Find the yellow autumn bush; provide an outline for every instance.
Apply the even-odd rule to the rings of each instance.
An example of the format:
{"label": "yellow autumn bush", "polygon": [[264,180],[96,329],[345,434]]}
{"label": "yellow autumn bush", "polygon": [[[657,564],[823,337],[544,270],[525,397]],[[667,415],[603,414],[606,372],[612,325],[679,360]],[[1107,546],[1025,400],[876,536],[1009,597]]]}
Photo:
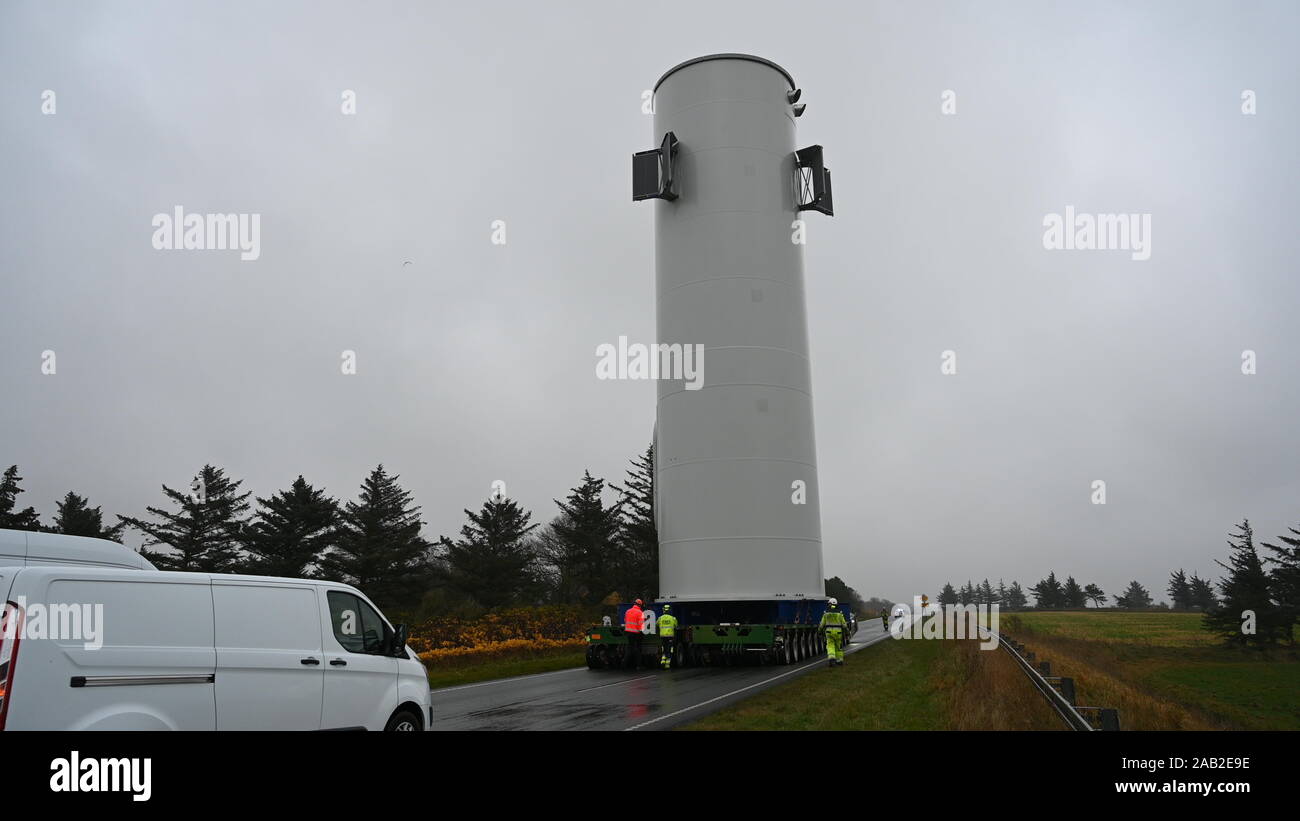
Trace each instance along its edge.
{"label": "yellow autumn bush", "polygon": [[592,615],[583,608],[574,606],[548,606],[532,608],[515,608],[488,613],[475,619],[447,618],[433,619],[411,625],[408,644],[425,661],[431,663],[453,663],[528,655],[539,652],[551,652],[567,648],[577,650],[585,646],[585,631],[592,622]]}

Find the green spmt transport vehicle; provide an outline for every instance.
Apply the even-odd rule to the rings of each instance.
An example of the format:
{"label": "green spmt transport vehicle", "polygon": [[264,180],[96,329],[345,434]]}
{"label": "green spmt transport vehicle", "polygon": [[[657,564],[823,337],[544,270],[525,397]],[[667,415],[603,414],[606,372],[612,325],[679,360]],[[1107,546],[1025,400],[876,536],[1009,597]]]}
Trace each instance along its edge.
{"label": "green spmt transport vehicle", "polygon": [[[664,604],[670,604],[679,623],[672,667],[762,665],[787,665],[822,656],[826,650],[826,641],[819,624],[826,607],[826,599],[723,602],[656,602],[646,609],[658,616]],[[623,615],[630,605],[620,604],[615,625],[591,627],[587,632],[587,664],[590,669],[620,669],[631,666],[626,635],[622,627]],[[655,632],[642,636],[640,666],[657,667],[660,657],[660,639]],[[857,624],[850,610],[840,605],[849,623],[849,639],[856,632]]]}

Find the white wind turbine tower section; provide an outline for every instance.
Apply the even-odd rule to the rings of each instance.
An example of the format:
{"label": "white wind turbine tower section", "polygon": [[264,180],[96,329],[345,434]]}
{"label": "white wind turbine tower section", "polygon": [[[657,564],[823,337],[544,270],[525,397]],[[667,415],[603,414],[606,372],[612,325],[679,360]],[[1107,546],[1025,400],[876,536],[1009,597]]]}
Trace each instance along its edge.
{"label": "white wind turbine tower section", "polygon": [[702,388],[688,391],[682,380],[661,379],[658,385],[655,460],[656,514],[660,545],[660,600],[698,601],[824,598],[822,551],[802,245],[796,241],[796,224],[810,210],[832,214],[830,175],[823,165],[821,146],[796,150],[796,120],[805,110],[791,75],[773,62],[747,55],[719,54],[680,63],[660,78],[654,93],[654,143],[660,147],[634,156],[634,200],[655,199],[657,338],[661,344],[703,345]]}

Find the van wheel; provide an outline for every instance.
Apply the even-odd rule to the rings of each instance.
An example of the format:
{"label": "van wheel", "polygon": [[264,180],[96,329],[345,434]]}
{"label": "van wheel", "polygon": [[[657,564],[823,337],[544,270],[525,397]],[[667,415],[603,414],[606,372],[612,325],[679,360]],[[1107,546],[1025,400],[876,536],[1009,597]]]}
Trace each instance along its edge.
{"label": "van wheel", "polygon": [[389,720],[385,728],[385,732],[396,731],[404,731],[411,732],[420,730],[420,720],[415,714],[407,710],[398,710]]}

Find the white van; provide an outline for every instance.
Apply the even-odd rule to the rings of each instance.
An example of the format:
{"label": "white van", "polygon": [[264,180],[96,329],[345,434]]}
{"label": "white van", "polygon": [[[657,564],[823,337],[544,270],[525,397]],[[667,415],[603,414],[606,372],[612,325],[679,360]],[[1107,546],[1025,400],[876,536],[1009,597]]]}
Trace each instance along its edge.
{"label": "white van", "polygon": [[405,645],[405,626],[392,627],[361,592],[344,584],[312,580],[87,566],[31,565],[0,567],[0,730],[227,730],[373,729],[414,731],[429,728],[432,718],[431,696],[423,664]]}
{"label": "white van", "polygon": [[0,529],[0,566],[56,565],[99,566],[154,570],[155,566],[141,555],[118,543],[104,539],[39,532]]}

